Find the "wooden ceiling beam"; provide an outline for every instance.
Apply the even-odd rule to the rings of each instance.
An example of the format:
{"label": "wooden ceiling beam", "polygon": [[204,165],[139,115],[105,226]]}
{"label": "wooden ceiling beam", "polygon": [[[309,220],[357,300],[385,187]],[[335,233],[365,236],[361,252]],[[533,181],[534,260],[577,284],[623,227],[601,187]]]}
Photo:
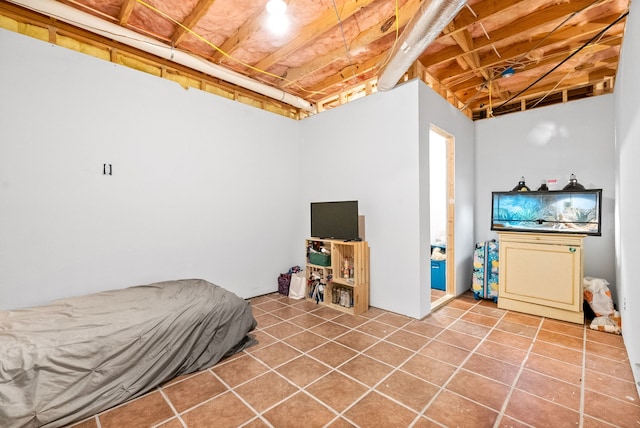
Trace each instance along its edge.
{"label": "wooden ceiling beam", "polygon": [[[494,107],[505,101],[523,108],[532,104],[529,100],[553,94],[554,102],[559,102],[558,94],[565,94],[564,100],[580,98],[581,90],[571,91],[572,84],[584,89],[584,96],[611,91],[618,63],[626,19],[618,20],[628,7],[627,0],[470,0],[402,79],[421,77],[457,108],[467,111],[489,102],[487,82],[491,82],[491,102]],[[376,72],[388,57],[394,38],[396,27],[402,30],[421,7],[433,0],[400,0],[402,6],[397,17],[391,10],[396,0],[359,0],[339,2],[339,19],[330,1],[320,8],[313,0],[288,0],[296,17],[306,16],[304,26],[288,44],[277,50],[265,37],[259,40],[255,37],[263,32],[266,12],[262,6],[249,12],[232,3],[215,4],[236,12],[235,18],[244,23],[231,35],[221,33],[207,17],[215,0],[191,0],[188,9],[181,9],[181,25],[157,29],[161,21],[138,16],[140,0],[121,0],[115,3],[101,3],[94,0],[59,0],[70,6],[196,55],[200,55],[260,81],[292,91],[304,98],[329,100],[338,94],[344,102],[362,94],[362,82],[369,82],[370,92],[375,90]],[[201,30],[210,37],[225,40],[220,46],[225,53],[212,51],[188,37],[190,29]],[[231,62],[225,55],[242,51],[247,63],[285,78],[259,76],[247,68]],[[49,39],[75,46],[57,23],[56,17],[50,17]],[[323,43],[321,56],[305,59],[299,67],[288,68],[300,50],[312,56],[312,44]],[[499,79],[501,71],[510,66],[516,68],[516,75],[510,79]],[[349,38],[343,43],[339,32],[341,23],[346,23]],[[110,47],[111,59],[117,62],[121,56],[117,47]],[[314,16],[297,13],[311,5]],[[607,32],[595,42],[590,40],[605,28]],[[167,0],[155,0],[155,7],[162,7]],[[71,37],[82,43],[83,37],[75,34]],[[39,31],[38,37],[46,40],[46,34]],[[309,91],[299,87],[300,83],[308,86]],[[358,29],[351,28],[357,20]],[[245,48],[248,42],[253,48]],[[158,64],[169,64],[168,60]]]}
{"label": "wooden ceiling beam", "polygon": [[126,26],[133,10],[137,2],[136,0],[125,0],[122,5],[119,12],[118,19],[118,24],[122,26]]}
{"label": "wooden ceiling beam", "polygon": [[[600,56],[600,52],[610,52],[608,57],[614,57],[619,55],[621,38],[613,35],[611,38],[617,40],[617,44],[613,44],[607,40],[597,45],[591,45],[586,49],[575,55],[574,60],[586,61],[588,58]],[[546,67],[551,67],[556,65],[571,53],[564,51],[548,56],[537,62],[532,62],[515,71],[520,75],[525,74],[531,75],[536,74],[539,76],[544,73],[535,71],[539,69],[542,70]],[[462,93],[469,91],[473,92],[486,81],[475,77],[457,84],[447,83],[452,91],[458,94],[462,97]]]}
{"label": "wooden ceiling beam", "polygon": [[451,33],[451,36],[461,49],[466,53],[459,57],[461,67],[465,70],[471,68],[472,72],[483,77],[486,81],[491,78],[490,74],[480,66],[480,59],[477,51],[473,50],[474,43],[473,38],[467,29],[460,32],[456,32],[452,25],[448,25],[443,32],[447,33]]}
{"label": "wooden ceiling beam", "polygon": [[[517,24],[517,32],[514,32],[514,27],[511,25],[506,25],[496,30],[492,31],[489,35],[491,39],[485,37],[479,38],[474,41],[474,50],[478,51],[489,48],[493,45],[504,44],[511,44],[513,40],[526,34],[535,34],[535,30],[540,27],[548,26],[552,23],[558,23],[575,13],[582,10],[586,10],[589,6],[593,6],[594,0],[574,0],[574,1],[555,4],[540,10],[535,11],[528,15],[518,19]],[[457,45],[443,49],[436,53],[431,54],[427,51],[419,58],[423,65],[428,68],[451,60],[466,53]],[[566,25],[572,25],[570,20]]]}
{"label": "wooden ceiling beam", "polygon": [[[481,56],[481,67],[487,68],[496,67],[513,62],[521,62],[522,66],[526,68],[528,64],[538,62],[545,58],[535,61],[524,57],[531,51],[539,49],[551,51],[556,44],[566,45],[568,42],[580,47],[604,28],[584,25],[559,31],[554,38],[546,38],[542,36],[532,39],[525,43],[504,47],[500,46],[501,56],[497,55],[493,49],[487,50]],[[453,62],[448,67],[439,69],[436,74],[444,84],[451,85],[454,92],[458,92],[463,86],[467,80],[473,81],[473,74],[455,67],[457,63]],[[624,25],[620,23],[610,29],[605,38],[598,43],[602,44],[606,40],[607,44],[619,45],[622,41],[622,33]],[[571,53],[564,48],[560,53],[565,56]],[[554,54],[545,53],[544,57],[555,57]],[[610,16],[612,22],[618,15]],[[470,85],[475,84],[471,81]]]}
{"label": "wooden ceiling beam", "polygon": [[[349,45],[350,51],[356,51],[393,33],[397,24],[400,32],[404,27],[415,14],[421,5],[422,0],[409,0],[400,9],[398,13],[398,21],[385,30],[383,27],[377,25],[369,28],[359,34]],[[287,70],[286,79],[282,82],[282,87],[285,88],[311,74],[337,61],[345,58],[345,49],[342,47],[314,59],[310,62],[298,67],[292,67]],[[389,22],[393,18],[395,21],[395,17],[391,17],[385,22]]]}
{"label": "wooden ceiling beam", "polygon": [[221,62],[226,56],[222,53],[230,54],[245,42],[253,35],[262,29],[264,20],[266,19],[267,13],[264,9],[251,17],[232,34],[219,46],[219,50],[216,50],[209,58],[209,60],[215,63]]}
{"label": "wooden ceiling beam", "polygon": [[[616,68],[608,67],[600,67],[594,70],[581,72],[574,71],[567,78],[567,73],[555,72],[550,76],[551,83],[543,85],[536,85],[509,102],[509,104],[515,104],[521,102],[521,100],[530,100],[547,96],[552,93],[557,93],[566,90],[571,90],[576,88],[600,84],[615,77]],[[469,106],[473,111],[484,108],[492,102],[494,109],[507,100],[505,99],[497,101],[496,99],[490,100],[487,92],[476,98]],[[517,92],[511,91],[512,95]]]}
{"label": "wooden ceiling beam", "polygon": [[[311,42],[321,35],[334,28],[338,23],[338,19],[336,12],[333,8],[329,8],[319,16],[319,18],[303,27],[296,37],[288,43],[265,57],[254,65],[255,68],[261,70],[268,70],[270,67],[286,58],[295,51]],[[346,2],[341,9],[340,21],[344,21],[375,1],[376,0],[361,0],[359,1]],[[255,70],[252,75],[256,74]]]}
{"label": "wooden ceiling beam", "polygon": [[453,36],[456,32],[469,31],[471,27],[482,21],[482,20],[506,11],[513,6],[519,4],[522,0],[483,0],[472,5],[468,5],[459,12],[452,22],[454,30],[436,39],[434,43],[442,42],[448,36]]}
{"label": "wooden ceiling beam", "polygon": [[[497,79],[496,81],[502,90],[509,90],[514,94],[526,87],[529,83],[542,76],[566,57],[565,52],[552,57],[548,58],[536,64],[517,71],[518,77],[523,76],[529,76],[529,80],[523,81],[523,78],[517,78]],[[610,46],[602,44],[581,52],[571,59],[580,62],[588,61],[606,68],[614,68],[620,53],[619,46]],[[476,103],[483,97],[479,93],[484,85],[486,85],[486,81],[476,80],[475,82],[471,82],[463,87],[455,87],[449,86],[452,90],[459,98],[469,100],[472,96]],[[556,72],[552,73],[550,78],[562,79],[568,74],[568,67],[581,68],[576,65],[569,64],[565,67],[560,67]],[[575,70],[578,72],[584,72],[580,70]]]}
{"label": "wooden ceiling beam", "polygon": [[[307,89],[311,92],[316,93],[324,98],[329,94],[325,93],[328,89],[340,84],[343,84],[349,87],[349,81],[364,75],[369,72],[375,69],[382,60],[383,60],[387,53],[382,53],[377,56],[372,58],[364,63],[359,65],[356,73],[345,77],[343,77],[338,73]],[[314,99],[318,97],[312,95],[310,98]]]}
{"label": "wooden ceiling beam", "polygon": [[536,98],[541,98],[550,94],[565,91],[570,91],[592,86],[595,87],[600,85],[604,82],[610,80],[616,71],[609,68],[604,68],[601,70],[594,71],[591,73],[586,73],[582,75],[578,75],[573,78],[566,79],[559,84],[555,83],[551,83],[534,89],[533,88],[521,97],[518,99],[525,99],[529,101]]}
{"label": "wooden ceiling beam", "polygon": [[216,0],[199,0],[191,12],[182,23],[183,27],[178,26],[171,37],[174,46],[178,46],[190,32],[186,29],[193,29],[201,18],[206,14],[215,1]]}
{"label": "wooden ceiling beam", "polygon": [[[56,35],[75,40],[80,43],[90,45],[111,52],[110,61],[126,67],[133,67],[125,62],[117,60],[126,57],[135,61],[148,64],[152,67],[161,68],[203,82],[207,85],[224,89],[225,91],[237,93],[243,98],[260,101],[264,104],[263,109],[272,111],[290,118],[298,119],[308,113],[297,107],[294,107],[250,90],[171,61],[97,34],[45,15],[41,14],[11,3],[0,0],[0,17],[8,16],[20,23],[47,28]],[[57,40],[52,40],[51,43],[59,44]],[[245,102],[235,97],[236,101]],[[141,71],[134,67],[133,69]]]}

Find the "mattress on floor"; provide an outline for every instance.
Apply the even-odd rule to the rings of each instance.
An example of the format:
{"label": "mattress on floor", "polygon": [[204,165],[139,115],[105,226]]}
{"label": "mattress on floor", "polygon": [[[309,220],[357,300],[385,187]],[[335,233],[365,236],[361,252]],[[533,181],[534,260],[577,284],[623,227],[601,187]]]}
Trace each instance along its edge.
{"label": "mattress on floor", "polygon": [[206,368],[254,343],[248,335],[256,326],[250,303],[221,287],[199,279],[162,282],[59,300],[48,305],[9,311],[0,311],[0,427],[53,427],[62,426],[100,412],[144,393],[174,377]]}

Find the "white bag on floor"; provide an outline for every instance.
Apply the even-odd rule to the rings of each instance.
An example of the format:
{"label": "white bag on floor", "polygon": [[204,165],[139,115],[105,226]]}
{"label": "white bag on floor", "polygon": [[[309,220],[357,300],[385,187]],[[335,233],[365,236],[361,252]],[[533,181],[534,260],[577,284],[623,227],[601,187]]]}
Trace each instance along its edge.
{"label": "white bag on floor", "polygon": [[291,279],[290,284],[288,297],[294,299],[304,299],[306,292],[306,278],[304,270],[299,272],[291,275]]}
{"label": "white bag on floor", "polygon": [[614,307],[610,289],[608,287],[609,283],[605,280],[600,278],[585,277],[583,283],[584,299],[586,300],[597,317],[607,317],[614,314]]}

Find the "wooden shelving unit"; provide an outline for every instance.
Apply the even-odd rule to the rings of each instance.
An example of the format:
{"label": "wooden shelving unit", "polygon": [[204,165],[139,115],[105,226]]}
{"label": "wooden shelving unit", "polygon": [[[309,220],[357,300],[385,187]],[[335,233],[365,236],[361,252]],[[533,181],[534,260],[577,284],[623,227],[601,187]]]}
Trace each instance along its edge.
{"label": "wooden shelving unit", "polygon": [[348,241],[314,238],[307,238],[306,243],[307,256],[306,268],[307,286],[306,299],[353,315],[361,314],[369,309],[369,248],[366,241]]}

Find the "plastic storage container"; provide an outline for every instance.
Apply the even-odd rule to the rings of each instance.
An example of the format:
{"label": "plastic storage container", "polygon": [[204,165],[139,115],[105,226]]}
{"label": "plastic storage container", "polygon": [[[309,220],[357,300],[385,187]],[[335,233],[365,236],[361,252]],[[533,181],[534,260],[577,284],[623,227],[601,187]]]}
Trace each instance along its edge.
{"label": "plastic storage container", "polygon": [[444,291],[446,288],[446,261],[442,260],[442,261],[431,260],[431,288]]}
{"label": "plastic storage container", "polygon": [[309,263],[314,265],[323,266],[330,266],[331,264],[331,256],[327,254],[321,253],[317,253],[313,252],[309,254]]}

